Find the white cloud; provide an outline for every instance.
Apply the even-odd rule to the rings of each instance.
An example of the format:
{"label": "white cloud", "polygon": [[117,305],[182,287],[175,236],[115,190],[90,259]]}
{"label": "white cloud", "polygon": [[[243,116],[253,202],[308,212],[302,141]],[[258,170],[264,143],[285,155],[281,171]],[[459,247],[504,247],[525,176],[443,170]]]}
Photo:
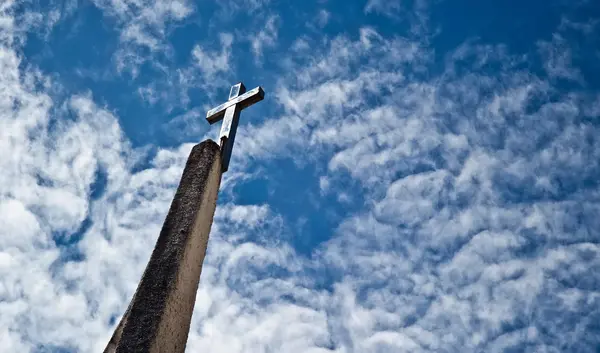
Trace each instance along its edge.
{"label": "white cloud", "polygon": [[251,43],[252,50],[255,58],[255,61],[259,63],[262,62],[263,53],[266,48],[270,48],[275,47],[277,43],[278,33],[278,26],[279,18],[276,16],[270,16],[266,21],[263,28],[256,33],[252,35],[248,38]]}
{"label": "white cloud", "polygon": [[566,40],[559,34],[554,34],[551,42],[541,41],[538,44],[539,50],[544,60],[544,66],[548,75],[552,78],[559,78],[577,81],[582,81],[583,79],[580,72],[577,68],[573,67],[571,50]]}
{"label": "white cloud", "polygon": [[318,13],[316,17],[316,21],[317,25],[321,28],[325,27],[329,21],[331,16],[330,12],[324,9],[321,9]]}
{"label": "white cloud", "polygon": [[198,68],[202,74],[204,79],[208,81],[213,81],[216,75],[223,73],[226,73],[231,70],[231,48],[233,41],[233,36],[228,33],[220,33],[220,50],[214,51],[207,51],[197,44],[192,51],[192,56],[194,60],[194,63]]}
{"label": "white cloud", "polygon": [[186,0],[155,1],[143,2],[135,0],[95,0],[94,4],[116,23],[120,31],[121,46],[115,54],[115,62],[119,72],[130,72],[134,78],[139,74],[139,67],[145,62],[153,59],[157,53],[169,54],[171,49],[165,38],[170,24],[185,20],[194,10],[193,6]]}
{"label": "white cloud", "polygon": [[364,7],[365,14],[376,14],[386,16],[396,21],[406,21],[410,26],[410,34],[411,34],[422,40],[426,39],[427,33],[431,30],[429,24],[429,10],[431,3],[435,4],[435,1],[421,0],[368,0]]}
{"label": "white cloud", "polygon": [[221,1],[217,4],[222,8],[223,12],[221,15],[226,16],[231,16],[232,13],[243,11],[244,12],[248,12],[252,14],[260,13],[261,11],[268,7],[272,0],[238,0],[236,1]]}
{"label": "white cloud", "polygon": [[[450,57],[444,73],[433,78],[419,76],[431,55],[420,43],[400,38],[385,38],[372,29],[362,29],[354,41],[341,36],[314,47],[310,56],[292,58],[289,77],[283,77],[276,94],[282,113],[258,125],[241,129],[235,159],[224,183],[225,193],[249,173],[244,169],[250,157],[264,161],[270,158],[296,158],[307,164],[318,160],[327,166],[317,178],[326,196],[347,193],[363,196],[364,201],[342,221],[330,240],[306,258],[284,241],[289,226],[270,204],[248,205],[224,204],[217,210],[187,349],[226,352],[286,351],[298,352],[498,351],[525,344],[534,351],[551,351],[560,346],[585,351],[594,349],[598,339],[591,330],[598,317],[598,273],[600,269],[597,191],[593,180],[600,170],[599,128],[580,119],[598,103],[572,92],[563,94],[553,83],[512,66],[519,60],[502,48],[467,44]],[[192,144],[161,150],[151,157],[130,147],[119,126],[116,116],[94,102],[93,94],[72,95],[64,101],[50,94],[56,87],[40,73],[22,66],[11,35],[4,33],[0,51],[0,129],[0,301],[0,344],[13,350],[34,351],[40,347],[68,347],[78,351],[102,350],[133,292],[153,246]],[[73,235],[88,218],[92,223],[75,246],[57,246],[52,237]],[[107,176],[100,196],[90,197],[99,171]],[[351,177],[359,187],[346,191],[337,181]],[[218,74],[225,64],[206,62],[205,72]],[[133,169],[137,161],[150,158],[146,169]],[[114,3],[110,5],[122,12],[134,4]],[[491,62],[503,70],[496,74],[485,70]],[[4,13],[3,27],[10,31],[11,18]],[[80,253],[81,259],[68,258],[68,251]],[[473,63],[466,71],[457,61]],[[328,280],[326,289],[317,283]]]}
{"label": "white cloud", "polygon": [[[505,48],[470,45],[459,48],[443,76],[430,81],[414,81],[411,70],[426,53],[411,51],[415,44],[383,39],[374,32],[366,31],[359,42],[331,41],[331,50],[322,56],[315,47],[310,65],[302,66],[302,75],[284,78],[277,97],[288,114],[247,131],[240,142],[251,155],[300,157],[295,151],[307,150],[329,159],[329,172],[321,180],[329,195],[347,191],[334,186],[339,174],[349,173],[367,187],[367,210],[342,224],[336,237],[323,248],[327,260],[345,275],[334,293],[335,302],[348,302],[346,317],[337,311],[329,314],[341,321],[333,331],[335,342],[350,349],[396,351],[399,340],[415,351],[437,351],[442,347],[464,351],[495,350],[525,343],[541,351],[562,345],[592,348],[594,340],[581,342],[585,329],[575,329],[575,322],[560,321],[569,334],[549,344],[543,331],[553,327],[548,311],[562,312],[564,298],[582,285],[592,294],[586,299],[597,303],[598,286],[585,285],[575,268],[587,269],[597,266],[598,236],[586,215],[595,213],[593,186],[584,186],[599,170],[597,128],[579,121],[582,112],[593,110],[594,102],[572,92],[563,95],[552,83],[517,68],[525,58],[509,54]],[[566,62],[542,52],[542,60],[552,69],[551,79],[568,73]],[[571,265],[585,247],[592,261],[580,266]],[[573,310],[573,300],[567,300],[570,310],[590,319],[598,312],[582,313],[583,301]],[[486,71],[489,64],[503,68],[499,74]],[[473,63],[463,72],[456,60]],[[405,58],[387,66],[391,56]],[[353,62],[369,62],[356,71]]]}
{"label": "white cloud", "polygon": [[379,12],[383,13],[392,14],[402,9],[402,1],[378,0],[369,0],[365,6],[365,12],[369,13],[370,12]]}

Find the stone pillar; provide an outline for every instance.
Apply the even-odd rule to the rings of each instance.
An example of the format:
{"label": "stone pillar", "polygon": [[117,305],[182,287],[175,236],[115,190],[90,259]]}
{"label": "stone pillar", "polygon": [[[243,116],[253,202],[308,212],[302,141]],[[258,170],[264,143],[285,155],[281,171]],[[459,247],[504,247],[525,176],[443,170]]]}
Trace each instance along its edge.
{"label": "stone pillar", "polygon": [[104,352],[109,353],[157,352],[166,353],[184,352],[186,344],[200,276],[216,205],[217,197],[221,179],[221,160],[219,146],[211,139],[194,146],[187,161],[181,180],[150,259],[128,309],[116,329]]}

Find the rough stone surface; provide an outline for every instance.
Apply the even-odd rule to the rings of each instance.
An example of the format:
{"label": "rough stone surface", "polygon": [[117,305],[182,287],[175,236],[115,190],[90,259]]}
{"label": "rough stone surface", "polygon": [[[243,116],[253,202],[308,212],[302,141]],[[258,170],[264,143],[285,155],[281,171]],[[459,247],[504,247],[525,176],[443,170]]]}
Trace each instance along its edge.
{"label": "rough stone surface", "polygon": [[106,348],[104,353],[147,352],[184,352],[187,339],[201,270],[207,246],[210,229],[212,224],[221,177],[221,164],[219,146],[210,139],[195,146],[190,154],[178,188],[149,262],[127,311]]}

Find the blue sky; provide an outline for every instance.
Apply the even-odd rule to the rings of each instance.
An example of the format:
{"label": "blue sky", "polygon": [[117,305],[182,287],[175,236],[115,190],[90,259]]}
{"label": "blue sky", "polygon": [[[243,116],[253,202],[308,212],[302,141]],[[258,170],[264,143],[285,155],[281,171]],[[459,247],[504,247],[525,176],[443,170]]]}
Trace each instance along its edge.
{"label": "blue sky", "polygon": [[187,352],[600,352],[600,119],[600,7],[593,1],[499,1],[435,0],[301,1],[248,0],[215,2],[179,0],[9,1],[0,2],[0,346],[8,352],[101,352],[129,302],[154,245],[192,145],[219,133],[203,119],[207,110],[225,101],[231,85],[242,80],[249,89],[259,85],[266,90],[266,99],[243,112],[229,171],[225,174],[197,298]]}

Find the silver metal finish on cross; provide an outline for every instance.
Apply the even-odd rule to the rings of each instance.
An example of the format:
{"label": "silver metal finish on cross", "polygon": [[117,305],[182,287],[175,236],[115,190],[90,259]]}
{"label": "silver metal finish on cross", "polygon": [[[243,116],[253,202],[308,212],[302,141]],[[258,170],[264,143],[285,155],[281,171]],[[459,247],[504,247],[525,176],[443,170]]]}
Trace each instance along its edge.
{"label": "silver metal finish on cross", "polygon": [[232,86],[230,92],[228,101],[208,111],[206,119],[211,125],[223,120],[218,139],[221,147],[222,163],[222,173],[227,172],[239,121],[240,111],[264,99],[265,94],[263,90],[260,86],[246,92],[245,86],[241,82]]}

